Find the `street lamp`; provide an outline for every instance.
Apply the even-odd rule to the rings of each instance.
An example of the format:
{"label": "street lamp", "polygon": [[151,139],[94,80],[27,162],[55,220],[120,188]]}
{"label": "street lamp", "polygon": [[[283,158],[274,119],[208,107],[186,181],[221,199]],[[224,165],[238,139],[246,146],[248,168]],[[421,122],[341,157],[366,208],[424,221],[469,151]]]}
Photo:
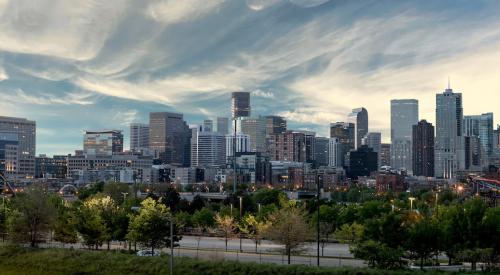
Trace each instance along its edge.
{"label": "street lamp", "polygon": [[[243,200],[242,202],[243,197],[241,196],[239,196],[240,210],[240,223],[242,220],[242,210]],[[240,252],[243,252],[242,247],[242,235],[240,231]]]}
{"label": "street lamp", "polygon": [[123,196],[123,201],[125,204],[126,197],[128,194],[128,192],[121,192],[121,193]]}
{"label": "street lamp", "polygon": [[410,211],[413,211],[413,201],[417,199],[413,197],[409,197],[410,203]]}
{"label": "street lamp", "polygon": [[320,184],[321,176],[319,175],[318,174],[316,178],[317,192],[317,266],[320,266]]}

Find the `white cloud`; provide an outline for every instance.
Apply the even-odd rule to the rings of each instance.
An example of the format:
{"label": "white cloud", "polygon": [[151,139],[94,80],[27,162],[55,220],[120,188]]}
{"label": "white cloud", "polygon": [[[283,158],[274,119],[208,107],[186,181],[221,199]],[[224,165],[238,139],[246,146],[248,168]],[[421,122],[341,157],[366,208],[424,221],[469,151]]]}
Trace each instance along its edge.
{"label": "white cloud", "polygon": [[90,105],[94,103],[91,98],[93,96],[87,92],[68,92],[63,96],[59,96],[42,93],[35,95],[29,94],[22,90],[23,89],[18,89],[16,92],[12,93],[7,92],[2,96],[5,100],[22,104],[48,105],[60,104],[61,105],[69,105],[73,104],[82,105]]}
{"label": "white cloud", "polygon": [[37,1],[25,0],[15,0],[3,5],[4,12],[0,14],[0,50],[17,53],[38,54],[82,61],[94,58],[99,51],[110,34],[115,28],[126,6],[124,1],[90,0],[79,1],[77,6],[73,1],[59,0],[41,0]]}
{"label": "white cloud", "polygon": [[305,8],[309,8],[318,6],[330,1],[331,0],[288,0],[292,3],[298,6]]}
{"label": "white cloud", "polygon": [[9,77],[5,71],[1,66],[0,68],[0,82],[8,79]]}
{"label": "white cloud", "polygon": [[253,96],[265,98],[271,99],[275,98],[275,94],[270,91],[266,91],[259,89],[252,91],[251,94]]}
{"label": "white cloud", "polygon": [[112,120],[116,121],[117,122],[122,126],[128,127],[132,122],[136,122],[138,117],[138,111],[136,110],[129,110],[125,111],[116,111],[116,112],[113,116]]}
{"label": "white cloud", "polygon": [[184,22],[198,19],[215,11],[226,1],[224,0],[212,0],[208,1],[204,0],[184,0],[180,1],[174,0],[159,0],[149,5],[147,12],[152,18],[158,21],[171,24]]}
{"label": "white cloud", "polygon": [[249,9],[256,11],[260,11],[270,7],[278,3],[282,2],[282,0],[246,0],[246,3]]}

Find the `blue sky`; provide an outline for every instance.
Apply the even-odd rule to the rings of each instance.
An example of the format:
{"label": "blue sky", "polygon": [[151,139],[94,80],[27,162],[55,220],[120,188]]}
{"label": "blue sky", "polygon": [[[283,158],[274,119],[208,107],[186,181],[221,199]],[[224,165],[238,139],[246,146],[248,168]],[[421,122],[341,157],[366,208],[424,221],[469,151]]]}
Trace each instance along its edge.
{"label": "blue sky", "polygon": [[420,118],[434,122],[435,93],[443,90],[450,76],[452,88],[464,93],[464,114],[492,112],[498,115],[500,96],[500,2],[447,0],[434,1],[304,0],[170,0],[142,1],[106,0],[78,1],[56,0],[0,0],[0,115],[25,117],[37,121],[37,153],[58,154],[71,152],[82,147],[82,134],[85,129],[115,128],[124,130],[127,136],[129,122],[147,122],[149,111],[172,111],[184,113],[188,123],[197,123],[206,118],[230,115],[230,91],[244,90],[252,93],[253,115],[276,114],[286,116],[291,128],[316,130],[319,135],[328,135],[328,123],[345,120],[350,109],[363,106],[369,110],[370,130],[382,132],[384,141],[389,141],[390,125],[389,100],[396,98],[417,98],[420,102]]}

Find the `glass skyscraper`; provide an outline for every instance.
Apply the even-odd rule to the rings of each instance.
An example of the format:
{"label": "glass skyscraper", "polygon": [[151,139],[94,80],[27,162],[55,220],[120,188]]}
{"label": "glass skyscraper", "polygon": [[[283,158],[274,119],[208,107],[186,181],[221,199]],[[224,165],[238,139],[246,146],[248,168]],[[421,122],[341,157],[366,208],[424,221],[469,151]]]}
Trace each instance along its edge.
{"label": "glass skyscraper", "polygon": [[489,156],[492,154],[494,145],[493,144],[493,113],[487,113],[479,115],[464,116],[464,136],[474,137],[478,137],[483,151]]}
{"label": "glass skyscraper", "polygon": [[405,170],[411,173],[412,171],[412,126],[417,124],[419,116],[418,103],[417,99],[396,99],[391,101],[391,168]]}
{"label": "glass skyscraper", "polygon": [[451,179],[456,177],[457,170],[465,170],[465,146],[463,136],[463,118],[462,93],[455,93],[449,86],[444,92],[436,95],[436,129],[435,152],[435,176],[438,178]]}

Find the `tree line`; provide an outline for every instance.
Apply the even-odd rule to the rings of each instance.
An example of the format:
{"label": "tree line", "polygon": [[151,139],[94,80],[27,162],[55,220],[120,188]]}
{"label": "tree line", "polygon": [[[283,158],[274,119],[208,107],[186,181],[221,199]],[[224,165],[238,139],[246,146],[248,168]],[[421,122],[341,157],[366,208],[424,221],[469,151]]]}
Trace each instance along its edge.
{"label": "tree line", "polygon": [[[0,230],[3,237],[14,243],[28,243],[34,247],[48,239],[67,244],[81,243],[90,249],[110,248],[111,241],[127,242],[129,250],[132,245],[156,250],[176,244],[184,234],[198,235],[198,246],[202,236],[215,235],[225,238],[226,248],[229,239],[242,236],[255,242],[255,253],[261,241],[265,239],[281,244],[290,264],[291,255],[298,253],[306,242],[315,241],[318,218],[322,250],[332,242],[348,243],[354,257],[365,260],[370,266],[387,269],[405,268],[410,261],[422,266],[439,264],[439,255],[446,255],[450,264],[470,262],[474,270],[478,262],[485,263],[485,268],[498,268],[500,247],[500,207],[489,207],[479,198],[460,203],[451,191],[445,190],[437,195],[430,189],[411,194],[378,194],[368,188],[353,188],[333,192],[331,200],[320,201],[319,218],[317,212],[318,202],[314,199],[297,201],[289,200],[281,190],[264,188],[253,192],[241,192],[230,196],[222,202],[210,202],[197,196],[190,202],[181,198],[176,189],[167,185],[151,190],[145,199],[137,198],[129,185],[117,183],[95,183],[79,191],[79,200],[71,202],[65,201],[56,194],[50,194],[40,187],[32,187],[10,199],[4,201],[0,213]],[[170,239],[170,224],[174,221],[174,244]],[[413,196],[414,206],[410,209],[409,196]]]}

